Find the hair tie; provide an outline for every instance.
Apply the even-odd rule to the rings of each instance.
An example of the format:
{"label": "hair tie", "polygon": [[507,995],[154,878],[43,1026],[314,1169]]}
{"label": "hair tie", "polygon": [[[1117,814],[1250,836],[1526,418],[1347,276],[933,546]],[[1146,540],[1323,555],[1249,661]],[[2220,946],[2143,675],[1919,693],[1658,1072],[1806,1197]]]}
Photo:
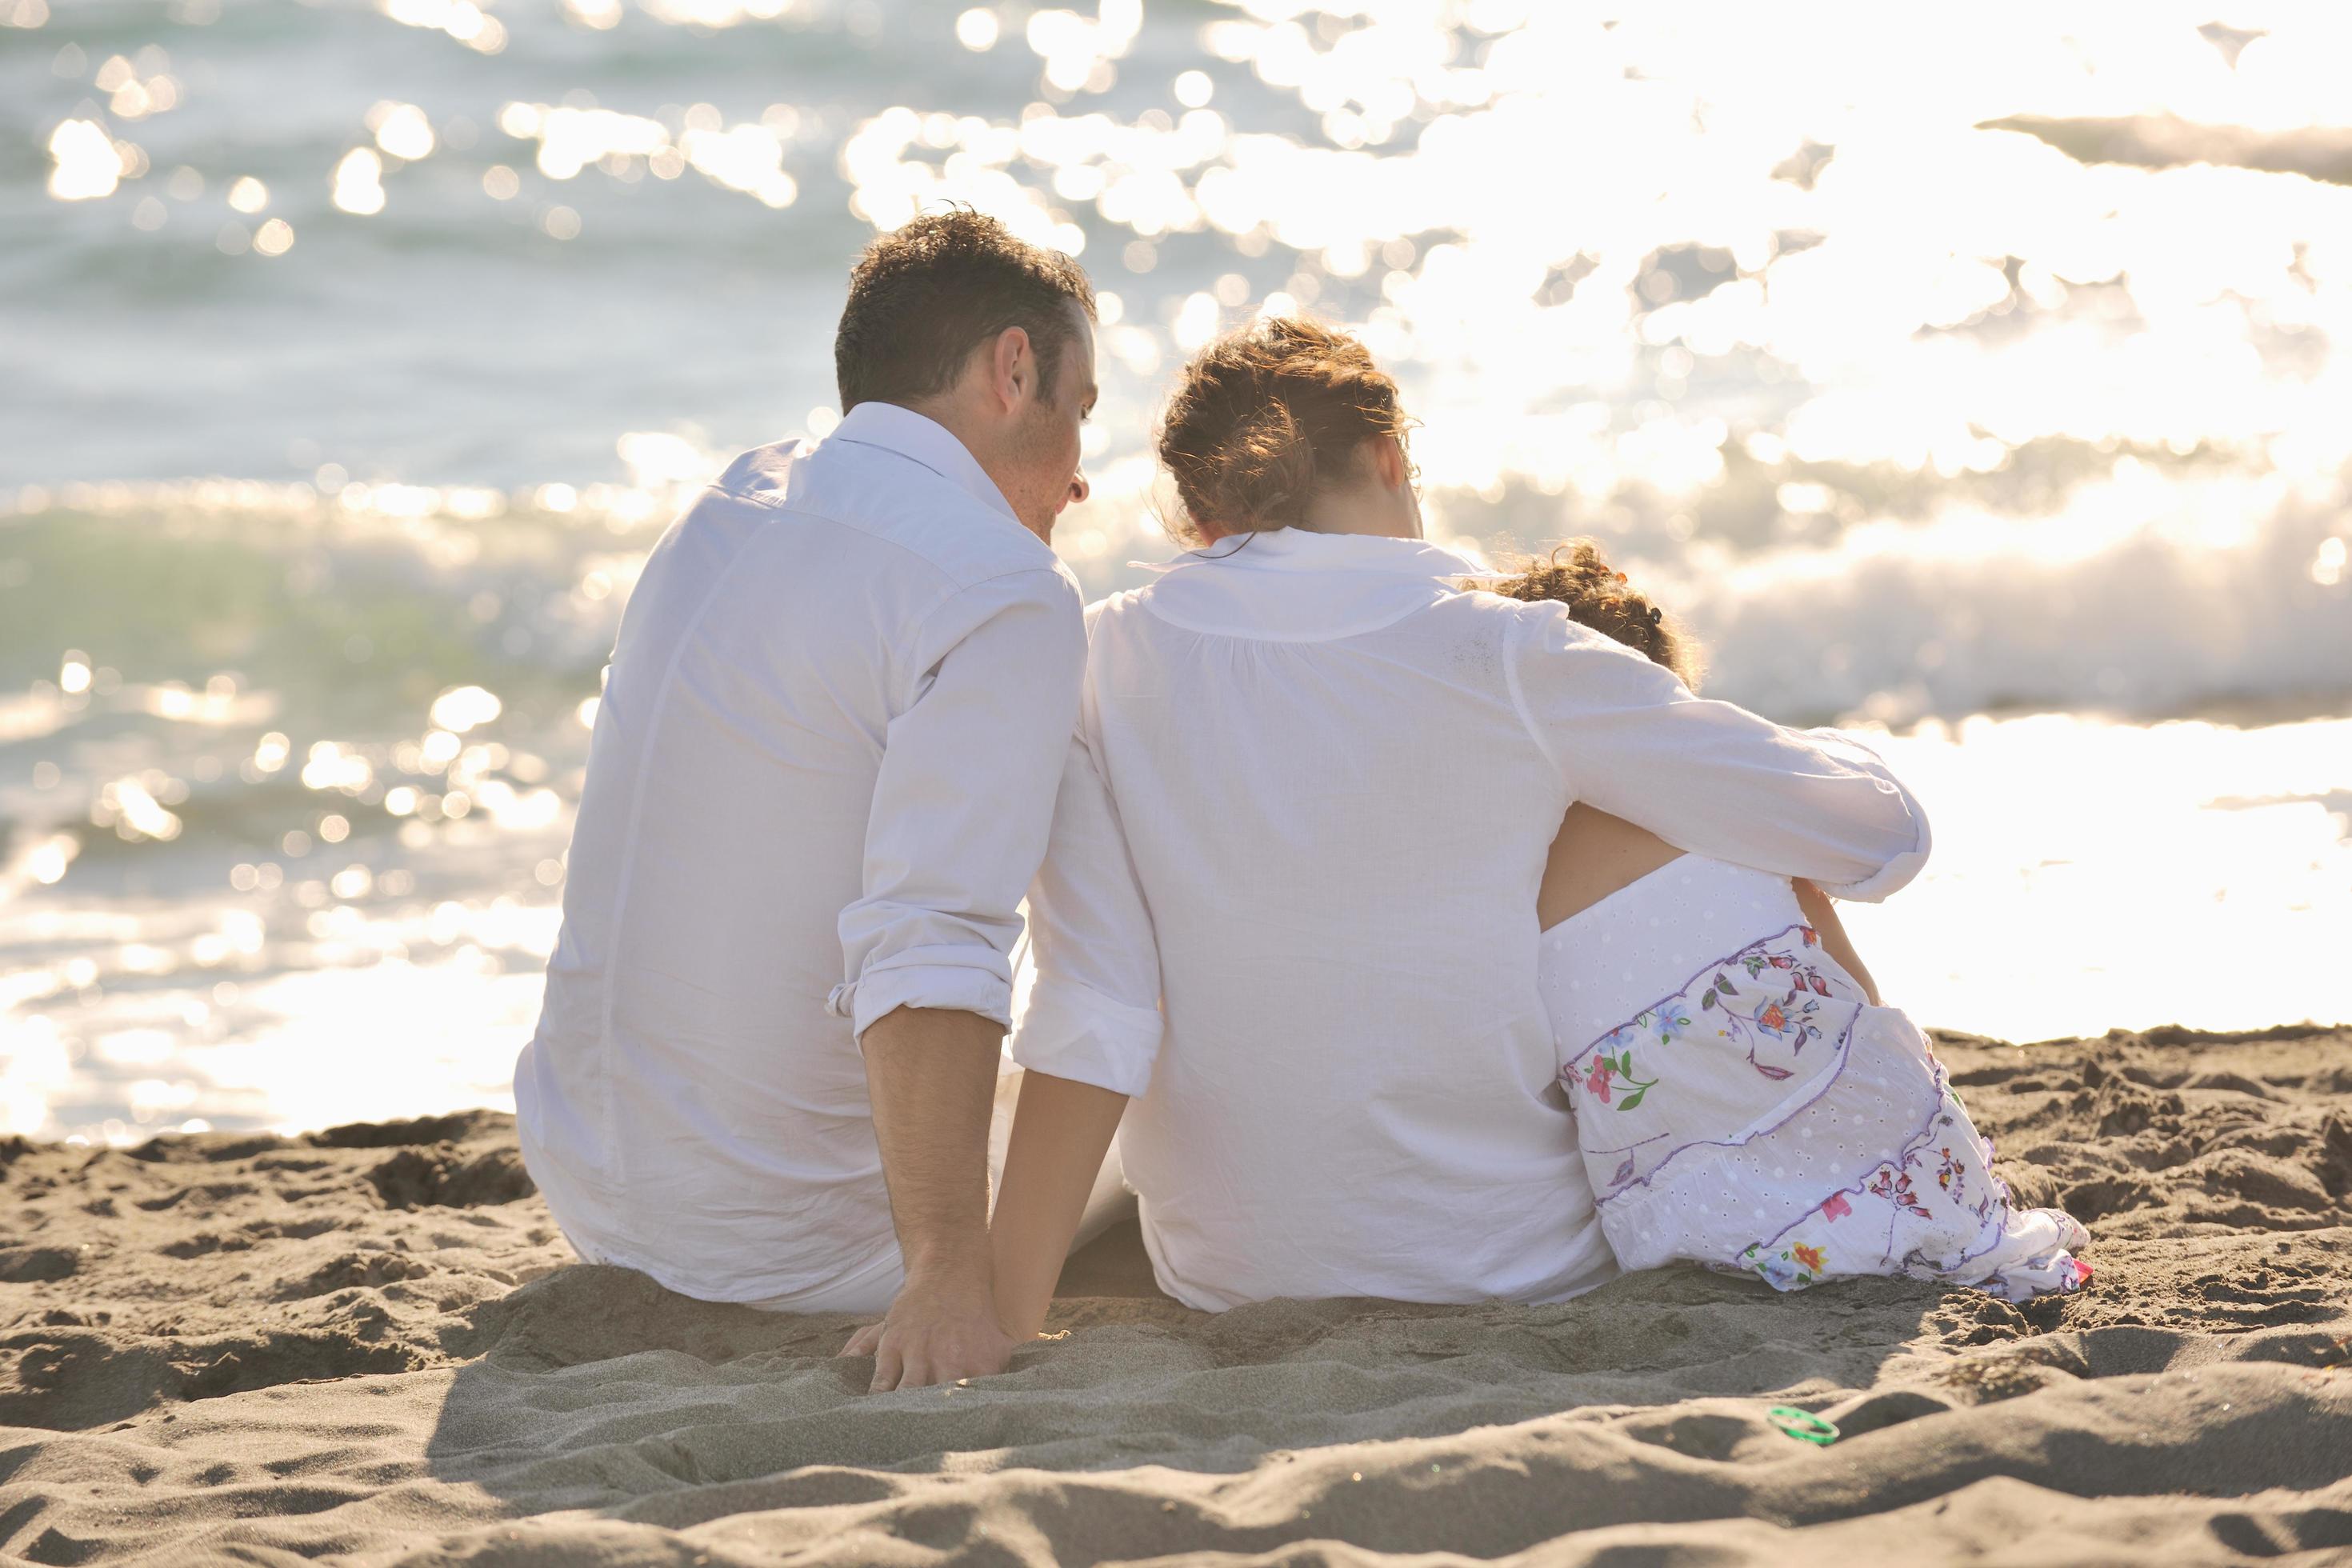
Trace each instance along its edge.
{"label": "hair tie", "polygon": [[1654,627],[1660,625],[1662,621],[1662,608],[1653,605],[1649,610],[1647,618],[1650,625]]}

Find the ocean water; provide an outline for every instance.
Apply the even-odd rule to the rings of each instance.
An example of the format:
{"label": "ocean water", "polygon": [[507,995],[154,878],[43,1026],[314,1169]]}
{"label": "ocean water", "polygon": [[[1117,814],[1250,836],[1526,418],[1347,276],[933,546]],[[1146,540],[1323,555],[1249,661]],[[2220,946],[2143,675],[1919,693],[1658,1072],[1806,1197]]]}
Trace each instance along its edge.
{"label": "ocean water", "polygon": [[1783,719],[1871,730],[1928,799],[1939,851],[1914,889],[1851,921],[1885,987],[1928,1023],[2021,1039],[2175,1021],[2221,1028],[2352,1017],[2352,531],[2351,172],[2331,148],[2352,121],[2336,77],[2352,19],[2333,5],[1769,10],[1434,0],[1329,5],[1109,0],[1082,10],[856,0],[0,0],[0,1131],[121,1142],[172,1126],[291,1127],[498,1102],[534,1015],[600,670],[640,560],[682,498],[741,447],[833,425],[829,340],[847,263],[875,230],[954,199],[1079,254],[1103,291],[1105,397],[1087,440],[1096,500],[1064,519],[1055,545],[1097,594],[1163,557],[1148,427],[1173,365],[1250,312],[1306,309],[1356,326],[1404,383],[1433,532],[1498,564],[1570,535],[1596,535],[1710,647],[1709,689]]}

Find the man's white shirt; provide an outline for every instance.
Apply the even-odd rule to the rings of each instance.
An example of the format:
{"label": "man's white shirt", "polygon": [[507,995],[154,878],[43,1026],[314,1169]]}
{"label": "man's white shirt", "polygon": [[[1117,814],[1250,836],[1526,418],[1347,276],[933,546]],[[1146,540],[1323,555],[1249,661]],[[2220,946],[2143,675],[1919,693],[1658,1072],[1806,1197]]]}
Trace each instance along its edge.
{"label": "man's white shirt", "polygon": [[820,444],[771,446],[742,455],[667,532],[653,552],[625,612],[595,724],[541,1019],[515,1071],[518,1120],[527,1162],[566,1235],[589,1259],[635,1268],[691,1296],[783,1307],[878,1310],[902,1277],[856,1037],[898,1005],[971,1011],[1009,1024],[1020,902],[1041,858],[1077,705],[1085,640],[1077,586],[951,433],[906,408],[866,403]]}
{"label": "man's white shirt", "polygon": [[1022,1065],[1133,1096],[1119,1141],[1160,1285],[1190,1305],[1213,1310],[1277,1296],[1554,1300],[1601,1282],[1614,1271],[1564,1103],[1537,978],[1537,886],[1567,805],[1580,798],[1693,850],[1869,900],[1913,876],[1929,847],[1924,814],[1872,752],[1839,736],[1782,729],[1732,705],[1696,699],[1666,669],[1569,619],[1561,606],[1456,590],[1468,563],[1419,542],[1285,531],[1222,541],[1143,587],[1090,607],[1087,681],[1047,857],[1030,900],[1038,976],[1013,1048]]}

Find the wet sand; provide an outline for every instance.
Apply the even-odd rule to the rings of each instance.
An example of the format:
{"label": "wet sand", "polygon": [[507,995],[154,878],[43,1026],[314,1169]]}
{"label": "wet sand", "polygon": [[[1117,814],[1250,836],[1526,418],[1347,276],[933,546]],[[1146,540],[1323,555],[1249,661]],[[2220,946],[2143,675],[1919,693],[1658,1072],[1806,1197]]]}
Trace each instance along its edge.
{"label": "wet sand", "polygon": [[[1129,1225],[1072,1261],[1047,1342],[974,1387],[865,1396],[867,1363],[833,1359],[852,1319],[778,1317],[680,1299],[631,1271],[574,1265],[518,1160],[509,1118],[481,1111],[285,1138],[207,1132],[114,1152],[0,1141],[0,1555],[34,1563],[684,1563],[1707,1562],[2344,1562],[2352,1551],[2352,1027],[2225,1037],[2167,1030],[2020,1047],[1947,1036],[1943,1052],[2021,1203],[2063,1203],[2093,1227],[2095,1280],[2080,1295],[2016,1308],[1966,1290],[1874,1280],[1780,1298],[1758,1282],[1678,1269],[1632,1276],[1560,1307],[1276,1302],[1211,1318],[1158,1296]],[[1828,1447],[1790,1439],[1765,1414],[1782,1403],[1818,1412],[1843,1433]]]}

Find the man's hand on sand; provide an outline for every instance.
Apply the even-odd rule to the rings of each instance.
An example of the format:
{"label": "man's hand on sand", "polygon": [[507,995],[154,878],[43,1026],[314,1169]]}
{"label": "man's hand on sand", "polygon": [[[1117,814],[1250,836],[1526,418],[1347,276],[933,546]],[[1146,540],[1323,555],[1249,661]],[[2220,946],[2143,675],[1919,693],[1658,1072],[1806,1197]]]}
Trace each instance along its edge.
{"label": "man's hand on sand", "polygon": [[990,1375],[1005,1370],[1016,1342],[1000,1325],[984,1270],[975,1278],[910,1275],[882,1321],[858,1330],[840,1353],[845,1356],[873,1355],[876,1368],[869,1393],[955,1382],[961,1378]]}

